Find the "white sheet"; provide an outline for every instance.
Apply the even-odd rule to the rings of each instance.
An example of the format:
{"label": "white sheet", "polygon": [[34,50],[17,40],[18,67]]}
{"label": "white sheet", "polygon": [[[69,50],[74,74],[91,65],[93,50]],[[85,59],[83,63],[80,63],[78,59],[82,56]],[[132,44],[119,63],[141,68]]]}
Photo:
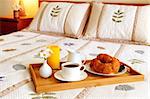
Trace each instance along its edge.
{"label": "white sheet", "polygon": [[[0,55],[0,62],[7,60],[15,56],[25,53],[27,53],[27,52],[32,50],[35,49],[45,46],[58,40],[62,38],[56,37],[58,38],[54,37],[50,37],[42,35],[41,36],[35,37],[35,38],[24,41],[16,42],[18,43],[8,44],[1,46]],[[13,51],[7,51],[9,52],[3,51],[8,49],[16,49]]]}
{"label": "white sheet", "polygon": [[[42,49],[48,45],[55,44],[60,45],[62,49],[61,52],[61,58],[63,59],[68,54],[66,50],[62,48],[70,48],[76,50],[77,50],[87,56],[88,59],[94,58],[96,54],[102,53],[106,53],[112,55],[110,56],[114,56],[123,45],[123,50],[119,53],[118,58],[122,61],[128,64],[138,71],[144,74],[145,76],[145,81],[141,82],[127,83],[126,84],[131,86],[135,88],[134,90],[128,91],[123,91],[115,90],[115,87],[119,85],[125,85],[123,84],[119,84],[104,86],[95,87],[90,89],[90,91],[87,96],[83,96],[87,99],[118,99],[148,99],[148,93],[150,90],[150,88],[148,88],[148,80],[150,73],[149,65],[150,63],[150,57],[149,53],[150,51],[150,47],[146,46],[128,45],[124,45],[112,43],[102,42],[91,41],[79,39],[75,39],[59,37],[40,35],[37,37],[21,41],[18,41],[21,39],[19,38],[15,40],[19,42],[15,42],[11,41],[12,36],[6,35],[9,36],[8,42],[10,42],[9,44],[3,45],[0,44],[0,50],[7,48],[13,47],[20,50],[13,52],[9,52],[9,54],[5,53],[1,53],[0,60],[9,59],[9,60],[1,62],[0,63],[0,75],[3,74],[7,74],[9,80],[0,82],[0,91],[8,87],[12,84],[14,84],[20,81],[21,80],[25,79],[25,77],[30,77],[28,74],[29,72],[25,70],[24,71],[17,71],[12,68],[13,65],[18,64],[22,64],[26,66],[28,69],[28,64],[42,62],[42,60],[35,56]],[[18,99],[27,99],[35,97],[30,93],[34,93],[34,89],[32,83],[29,83],[25,85],[16,90],[9,94],[3,97],[3,99],[9,99],[13,97],[13,98]],[[55,94],[54,96],[58,98],[59,99],[73,99],[85,88],[82,88],[78,89],[54,92]],[[135,64],[133,66],[131,63],[135,58],[141,62],[137,63],[133,63]],[[31,43],[34,45],[19,45],[23,43]],[[20,73],[18,80],[16,77],[18,76],[18,72]],[[18,54],[26,52],[28,52],[27,53],[20,55]],[[36,51],[32,49],[37,48]],[[26,32],[20,32],[24,34]],[[3,38],[3,36],[0,37]]]}
{"label": "white sheet", "polygon": [[34,38],[35,37],[39,36],[40,35],[35,33],[29,32],[16,32],[12,33],[8,35],[4,35],[0,36],[0,39],[4,39],[0,41],[0,44],[1,46],[4,45],[11,43],[13,43],[25,40]]}

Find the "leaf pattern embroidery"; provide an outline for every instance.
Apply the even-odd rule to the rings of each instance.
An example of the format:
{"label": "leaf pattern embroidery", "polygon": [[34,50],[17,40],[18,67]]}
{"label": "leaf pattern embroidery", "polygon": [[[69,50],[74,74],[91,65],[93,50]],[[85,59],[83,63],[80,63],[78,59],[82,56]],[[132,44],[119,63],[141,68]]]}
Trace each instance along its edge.
{"label": "leaf pattern embroidery", "polygon": [[43,39],[38,39],[40,40],[36,40],[36,42],[47,42],[47,40]]}
{"label": "leaf pattern embroidery", "polygon": [[65,46],[73,46],[75,44],[73,43],[64,43]]}
{"label": "leaf pattern embroidery", "polygon": [[132,63],[130,64],[139,64],[144,63],[144,61],[137,59],[132,59],[128,61]]}
{"label": "leaf pattern embroidery", "polygon": [[14,51],[17,49],[11,48],[9,49],[5,49],[1,51],[7,52]]}
{"label": "leaf pattern embroidery", "polygon": [[95,57],[99,54],[93,53],[89,53],[90,56],[95,56]]}
{"label": "leaf pattern embroidery", "polygon": [[140,54],[144,54],[144,51],[142,50],[135,50],[136,53]]}
{"label": "leaf pattern embroidery", "polygon": [[61,12],[61,8],[57,5],[57,6],[53,8],[50,14],[52,17],[57,17],[60,13]]}
{"label": "leaf pattern embroidery", "polygon": [[4,41],[5,40],[0,38],[0,41]]}
{"label": "leaf pattern embroidery", "polygon": [[20,45],[31,45],[31,43],[23,43]]}
{"label": "leaf pattern embroidery", "polygon": [[106,48],[99,46],[97,46],[98,49],[105,50]]}
{"label": "leaf pattern embroidery", "polygon": [[32,93],[30,94],[32,97],[32,99],[57,99],[57,98],[56,95],[55,97],[56,93],[48,93],[36,94]]}
{"label": "leaf pattern embroidery", "polygon": [[12,68],[17,71],[20,70],[25,70],[26,68],[26,66],[22,64],[15,64],[15,66],[14,64]]}
{"label": "leaf pattern embroidery", "polygon": [[119,85],[115,87],[115,90],[119,90],[124,91],[134,90],[135,88],[129,85]]}
{"label": "leaf pattern embroidery", "polygon": [[124,18],[123,14],[125,13],[119,10],[118,9],[115,13],[114,11],[114,15],[112,17],[112,21],[116,22],[117,23],[123,22],[122,21],[123,16]]}
{"label": "leaf pattern embroidery", "polygon": [[24,35],[13,35],[16,37],[24,37]]}

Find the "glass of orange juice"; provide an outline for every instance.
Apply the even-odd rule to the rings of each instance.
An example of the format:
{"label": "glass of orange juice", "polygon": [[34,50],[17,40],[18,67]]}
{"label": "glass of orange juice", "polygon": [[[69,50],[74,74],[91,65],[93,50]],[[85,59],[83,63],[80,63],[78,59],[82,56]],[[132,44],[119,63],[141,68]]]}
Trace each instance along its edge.
{"label": "glass of orange juice", "polygon": [[51,45],[47,47],[52,51],[52,53],[48,58],[48,63],[50,67],[51,65],[52,69],[60,69],[60,47],[56,45]]}

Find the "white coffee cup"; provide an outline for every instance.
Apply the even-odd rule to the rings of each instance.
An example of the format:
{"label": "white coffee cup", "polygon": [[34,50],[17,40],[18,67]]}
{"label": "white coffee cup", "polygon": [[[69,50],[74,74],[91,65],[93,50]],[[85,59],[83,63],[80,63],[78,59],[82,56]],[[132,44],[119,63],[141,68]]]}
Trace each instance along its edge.
{"label": "white coffee cup", "polygon": [[67,63],[63,63],[62,66],[62,72],[61,76],[65,79],[70,80],[76,80],[80,79],[82,71],[83,73],[85,69],[85,65],[77,64],[79,63],[66,62]]}

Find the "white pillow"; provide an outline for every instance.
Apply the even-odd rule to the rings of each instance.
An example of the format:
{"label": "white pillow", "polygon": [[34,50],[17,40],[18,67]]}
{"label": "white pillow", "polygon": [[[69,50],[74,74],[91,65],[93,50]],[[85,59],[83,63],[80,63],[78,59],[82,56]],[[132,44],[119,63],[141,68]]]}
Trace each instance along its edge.
{"label": "white pillow", "polygon": [[150,15],[149,10],[150,12],[150,6],[142,6],[124,5],[110,4],[106,4],[99,2],[94,2],[93,5],[91,12],[90,18],[88,24],[85,34],[84,38],[90,38],[103,39],[114,41],[129,41],[134,42],[149,43],[150,41],[150,27],[149,29],[150,23]]}
{"label": "white pillow", "polygon": [[103,11],[101,15],[101,19],[99,20],[98,33],[99,34],[97,34],[99,38],[103,38],[118,39],[131,40],[132,38],[132,34],[134,22],[136,12],[136,8],[138,7],[132,6],[115,5],[111,5],[107,4],[103,7]]}
{"label": "white pillow", "polygon": [[37,13],[31,23],[28,28],[30,30],[37,30],[35,31],[39,30],[40,23],[39,25],[40,22],[39,22],[42,16],[43,12],[45,9],[45,7],[49,4],[46,2],[42,2],[38,12]]}
{"label": "white pillow", "polygon": [[135,28],[133,34],[133,40],[136,41],[145,42],[150,44],[150,6],[141,6],[143,7],[139,7],[138,12],[136,23]]}
{"label": "white pillow", "polygon": [[43,15],[40,23],[40,31],[44,31],[53,32],[58,33],[56,32],[60,33],[64,33],[64,26],[67,15],[72,5],[71,3],[61,3],[63,2],[57,3],[58,2],[54,3],[56,2],[52,3],[49,3],[46,8],[44,12],[43,11]]}
{"label": "white pillow", "polygon": [[38,13],[29,27],[29,30],[40,31],[49,32],[49,34],[64,34],[71,37],[75,37],[77,38],[81,36],[87,19],[88,17],[90,4],[88,3],[81,3],[75,4],[77,3],[58,2],[52,2],[46,3],[48,2],[43,2],[40,8],[39,13]]}
{"label": "white pillow", "polygon": [[85,26],[86,22],[87,19],[89,15],[89,11],[88,9],[89,5],[85,4],[75,4],[73,5],[72,6],[70,12],[69,11],[68,16],[66,20],[65,27],[65,34],[69,36],[75,36],[80,37]]}

